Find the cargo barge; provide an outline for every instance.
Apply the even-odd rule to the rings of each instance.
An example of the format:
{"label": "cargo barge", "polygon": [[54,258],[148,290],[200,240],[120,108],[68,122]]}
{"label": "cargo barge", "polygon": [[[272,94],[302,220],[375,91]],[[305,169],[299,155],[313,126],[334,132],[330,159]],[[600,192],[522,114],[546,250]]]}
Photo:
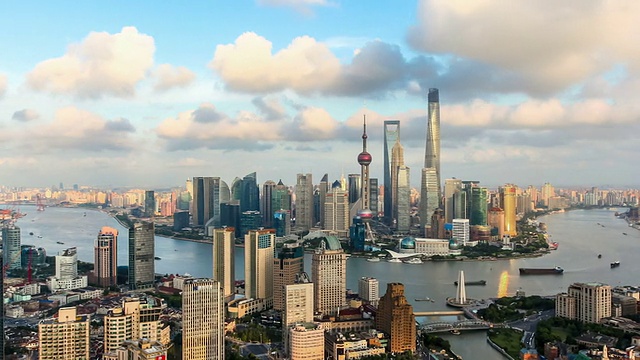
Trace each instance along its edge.
{"label": "cargo barge", "polygon": [[561,267],[557,266],[553,268],[519,268],[519,271],[520,275],[559,275],[563,274],[564,270]]}
{"label": "cargo barge", "polygon": [[[479,280],[477,281],[466,281],[464,282],[465,286],[468,286],[481,285],[483,286],[487,284],[486,280]],[[454,281],[454,285],[456,286],[458,285],[458,281]]]}

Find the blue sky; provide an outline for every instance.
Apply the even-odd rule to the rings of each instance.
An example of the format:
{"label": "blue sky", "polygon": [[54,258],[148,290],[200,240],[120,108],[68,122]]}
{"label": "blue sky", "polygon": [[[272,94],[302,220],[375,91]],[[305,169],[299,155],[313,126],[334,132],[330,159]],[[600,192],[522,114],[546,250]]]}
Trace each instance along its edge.
{"label": "blue sky", "polygon": [[372,176],[382,178],[382,121],[399,118],[406,163],[411,169],[413,186],[417,186],[424,155],[426,123],[426,95],[428,87],[440,88],[442,129],[442,176],[478,180],[489,187],[509,182],[523,186],[548,182],[561,186],[635,186],[640,172],[637,167],[640,106],[634,100],[640,89],[640,44],[636,41],[640,22],[640,4],[594,1],[515,1],[506,6],[498,1],[435,0],[382,2],[312,0],[261,0],[255,1],[137,2],[0,2],[0,109],[0,186],[46,186],[60,182],[102,186],[133,186],[156,187],[178,185],[191,176],[219,176],[227,181],[257,170],[259,183],[271,179],[293,184],[296,173],[311,172],[319,180],[326,171],[332,180],[357,171],[362,116],[368,115]]}

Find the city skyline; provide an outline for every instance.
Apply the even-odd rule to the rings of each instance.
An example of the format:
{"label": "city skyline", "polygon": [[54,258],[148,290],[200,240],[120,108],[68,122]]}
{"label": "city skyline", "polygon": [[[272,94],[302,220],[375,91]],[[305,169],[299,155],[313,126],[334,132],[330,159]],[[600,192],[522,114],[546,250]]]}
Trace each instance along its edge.
{"label": "city skyline", "polygon": [[[344,173],[356,173],[362,115],[367,116],[372,178],[383,179],[383,120],[401,120],[406,166],[417,170],[422,167],[426,129],[428,88],[440,89],[441,143],[441,178],[475,179],[491,187],[506,183],[569,186],[634,186],[640,171],[631,165],[640,152],[636,145],[640,112],[633,98],[639,89],[638,44],[632,39],[640,12],[640,4],[563,2],[559,18],[548,11],[555,1],[517,2],[506,8],[498,0],[477,4],[443,1],[413,1],[378,7],[343,1],[245,1],[231,4],[193,3],[188,7],[177,4],[135,3],[117,9],[104,4],[80,4],[61,2],[46,4],[0,4],[0,29],[13,35],[0,40],[5,55],[0,60],[0,140],[5,150],[0,158],[3,185],[41,187],[60,182],[99,186],[138,186],[152,188],[176,185],[193,176],[218,176],[228,181],[250,171],[257,172],[259,185],[268,179],[294,185],[296,173],[329,174],[332,181]],[[411,171],[411,184],[420,184],[420,171]],[[592,31],[582,31],[587,23]]]}

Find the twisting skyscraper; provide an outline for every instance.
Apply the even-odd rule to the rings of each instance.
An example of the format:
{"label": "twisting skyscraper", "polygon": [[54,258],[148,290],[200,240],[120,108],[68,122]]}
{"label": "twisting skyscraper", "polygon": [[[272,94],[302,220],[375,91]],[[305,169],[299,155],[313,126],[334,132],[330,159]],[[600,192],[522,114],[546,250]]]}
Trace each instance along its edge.
{"label": "twisting skyscraper", "polygon": [[392,196],[393,182],[395,181],[392,176],[392,164],[391,166],[392,149],[400,135],[400,121],[396,120],[386,120],[384,123],[384,192],[384,217],[386,225],[391,225],[393,218],[393,205]]}
{"label": "twisting skyscraper", "polygon": [[[420,213],[421,225],[422,229],[431,217],[434,210],[440,207],[441,197],[440,148],[440,120],[439,97],[438,89],[430,88],[428,95],[428,108],[427,131],[424,168],[422,173]],[[433,189],[437,187],[436,194],[433,194]],[[435,186],[433,186],[433,180],[435,180]]]}

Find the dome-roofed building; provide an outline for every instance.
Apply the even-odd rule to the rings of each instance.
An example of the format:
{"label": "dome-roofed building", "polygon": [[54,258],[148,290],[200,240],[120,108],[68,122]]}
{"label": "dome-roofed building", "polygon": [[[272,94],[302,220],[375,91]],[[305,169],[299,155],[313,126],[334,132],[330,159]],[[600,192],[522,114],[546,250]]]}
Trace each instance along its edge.
{"label": "dome-roofed building", "polygon": [[400,253],[415,253],[416,243],[415,238],[410,236],[402,239],[399,245],[399,249],[398,249]]}

